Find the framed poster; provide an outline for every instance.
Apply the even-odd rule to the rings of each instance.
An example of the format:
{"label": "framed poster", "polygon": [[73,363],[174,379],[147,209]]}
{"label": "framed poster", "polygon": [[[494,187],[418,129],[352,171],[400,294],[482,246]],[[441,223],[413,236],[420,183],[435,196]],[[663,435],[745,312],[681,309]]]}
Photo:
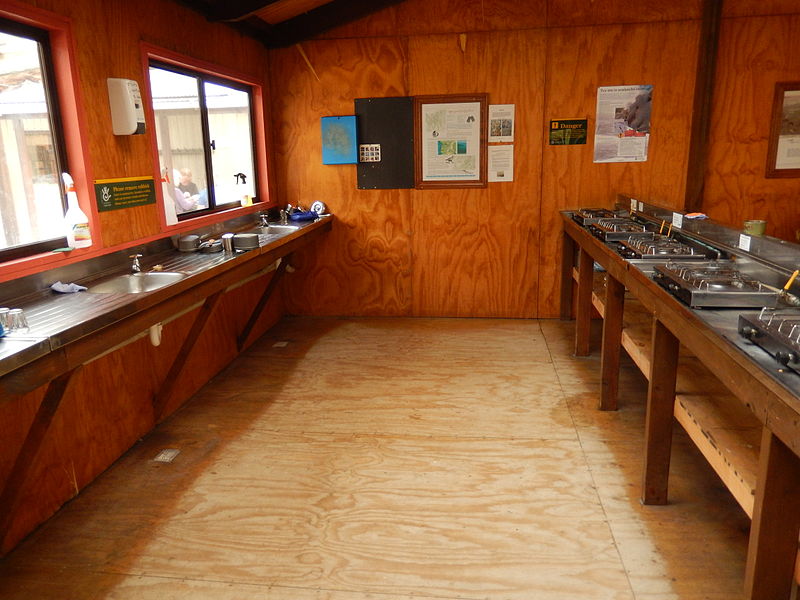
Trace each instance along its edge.
{"label": "framed poster", "polygon": [[800,177],[800,82],[777,82],[775,88],[773,102],[771,126],[768,147],[766,173],[766,178]]}
{"label": "framed poster", "polygon": [[488,99],[487,94],[453,95],[421,96],[414,97],[414,123],[415,187],[420,189],[487,187],[487,172],[486,131]]}

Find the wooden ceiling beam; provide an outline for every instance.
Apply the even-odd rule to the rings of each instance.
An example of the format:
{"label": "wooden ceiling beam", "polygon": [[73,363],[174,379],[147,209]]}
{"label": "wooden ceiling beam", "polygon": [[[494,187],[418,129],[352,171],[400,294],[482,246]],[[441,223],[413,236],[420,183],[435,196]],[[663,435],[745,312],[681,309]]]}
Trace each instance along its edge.
{"label": "wooden ceiling beam", "polygon": [[212,22],[223,22],[239,31],[243,34],[256,39],[269,49],[285,47],[310,39],[328,30],[359,19],[392,5],[402,2],[404,0],[334,0],[307,12],[277,24],[271,25],[254,14],[277,1],[256,0],[180,0],[176,1],[199,13]]}
{"label": "wooden ceiling beam", "polygon": [[262,43],[269,48],[285,47],[314,37],[328,30],[362,18],[389,6],[402,2],[404,0],[334,0],[315,9],[283,22],[273,25],[268,38],[261,38]]}

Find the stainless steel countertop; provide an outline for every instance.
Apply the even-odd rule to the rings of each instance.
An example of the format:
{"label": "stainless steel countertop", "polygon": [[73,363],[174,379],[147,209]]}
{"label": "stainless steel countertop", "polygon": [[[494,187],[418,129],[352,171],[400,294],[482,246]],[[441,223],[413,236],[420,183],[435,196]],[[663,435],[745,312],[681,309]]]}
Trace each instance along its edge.
{"label": "stainless steel countertop", "polygon": [[[164,271],[185,273],[186,277],[175,283],[150,292],[136,293],[97,293],[83,292],[63,294],[52,291],[48,285],[58,280],[58,270],[37,275],[38,279],[49,282],[46,287],[16,300],[4,300],[10,308],[23,308],[29,324],[28,332],[12,331],[0,340],[0,377],[9,373],[78,339],[96,332],[113,323],[163,301],[241,263],[258,257],[323,226],[332,219],[329,215],[312,222],[297,222],[298,230],[260,236],[260,248],[244,252],[224,253],[181,252],[176,249],[163,250],[163,242],[159,247],[160,251],[141,258],[142,271],[149,271],[156,265],[162,265]],[[86,261],[85,276],[64,283],[77,283],[87,286],[130,272],[130,261],[126,260],[115,269],[104,268],[95,273],[89,264],[91,260]],[[71,266],[72,275],[81,270]],[[123,257],[129,253],[130,249],[122,253]]]}

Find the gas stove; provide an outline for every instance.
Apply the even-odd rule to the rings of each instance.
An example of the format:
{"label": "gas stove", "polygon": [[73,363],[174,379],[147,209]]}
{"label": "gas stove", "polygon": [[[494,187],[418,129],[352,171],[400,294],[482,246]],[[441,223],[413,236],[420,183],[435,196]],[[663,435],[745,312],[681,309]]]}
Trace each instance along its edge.
{"label": "gas stove", "polygon": [[778,304],[779,292],[742,273],[729,261],[685,262],[670,260],[665,265],[655,265],[653,278],[662,287],[693,308],[712,307],[737,307],[741,308],[756,307],[774,307]]}
{"label": "gas stove", "polygon": [[655,234],[653,238],[632,238],[620,241],[617,251],[624,257],[631,259],[676,259],[680,260],[691,259],[697,260],[705,258],[712,259],[720,259],[721,253],[717,250],[693,240],[685,239],[680,240],[673,237]]}
{"label": "gas stove", "polygon": [[605,218],[589,224],[588,228],[594,236],[606,242],[626,240],[633,238],[643,238],[652,239],[655,235],[653,231],[647,231],[644,224],[638,223],[628,218]]}
{"label": "gas stove", "polygon": [[582,208],[572,213],[573,220],[584,227],[601,219],[613,218],[615,215],[611,210],[603,208]]}
{"label": "gas stove", "polygon": [[796,309],[781,309],[763,308],[758,314],[739,314],[738,329],[740,335],[748,339],[772,355],[781,367],[787,367],[800,374],[800,312]]}

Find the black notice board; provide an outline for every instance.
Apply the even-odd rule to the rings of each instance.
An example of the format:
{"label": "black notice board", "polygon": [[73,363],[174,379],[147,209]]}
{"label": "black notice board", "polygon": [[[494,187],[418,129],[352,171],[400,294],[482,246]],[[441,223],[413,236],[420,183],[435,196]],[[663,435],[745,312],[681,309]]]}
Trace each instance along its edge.
{"label": "black notice board", "polygon": [[357,163],[357,180],[359,189],[409,189],[414,187],[413,101],[412,97],[391,97],[387,98],[367,98],[355,99],[355,113],[357,117],[358,144],[381,144],[381,161],[372,163]]}

